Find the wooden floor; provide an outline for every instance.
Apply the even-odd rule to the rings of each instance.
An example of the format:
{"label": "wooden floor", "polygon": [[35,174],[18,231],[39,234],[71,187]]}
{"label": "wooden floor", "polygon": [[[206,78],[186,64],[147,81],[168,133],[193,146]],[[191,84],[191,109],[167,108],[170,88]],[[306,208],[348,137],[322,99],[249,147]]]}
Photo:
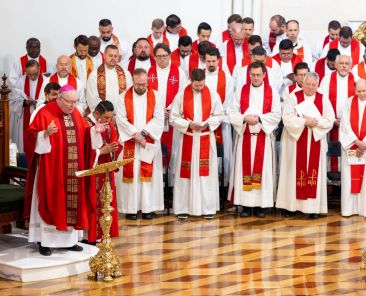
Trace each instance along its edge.
{"label": "wooden floor", "polygon": [[132,221],[120,220],[120,238],[114,240],[116,253],[121,256],[121,268],[123,276],[108,284],[101,282],[89,282],[84,274],[64,279],[22,284],[14,281],[0,280],[0,295],[172,295],[354,295],[366,295],[366,285],[359,270],[361,253],[366,247],[366,224],[364,218],[356,216],[343,218],[333,210],[328,216],[315,220],[306,219],[300,215],[290,218],[269,215],[265,218],[240,218],[233,212],[217,215],[213,221],[207,221],[202,218],[191,218],[185,223],[181,223],[173,216],[159,216],[151,221],[142,220]]}

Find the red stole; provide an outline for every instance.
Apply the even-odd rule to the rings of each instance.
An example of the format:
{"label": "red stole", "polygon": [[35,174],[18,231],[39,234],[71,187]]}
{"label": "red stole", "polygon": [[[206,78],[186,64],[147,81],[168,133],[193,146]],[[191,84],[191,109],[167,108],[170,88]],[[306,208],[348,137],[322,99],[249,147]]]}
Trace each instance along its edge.
{"label": "red stole", "polygon": [[[297,63],[302,62],[304,61],[298,56],[294,53],[292,59],[291,58],[292,69],[294,70],[295,67]],[[279,53],[272,57],[272,58],[278,62],[281,67],[282,60],[281,62],[281,59]]]}
{"label": "red stole", "polygon": [[358,76],[362,79],[366,79],[365,64],[365,62],[364,61],[360,62],[357,66],[357,72]]}
{"label": "red stole", "polygon": [[[150,54],[152,58],[154,55],[154,45],[152,37],[152,34],[150,34],[147,38],[148,41],[150,46]],[[169,40],[165,37],[167,36],[163,35],[163,41],[161,41],[169,47],[170,46],[169,44]]]}
{"label": "red stole", "polygon": [[318,60],[315,65],[315,71],[319,76],[319,86],[320,84],[325,75],[325,69],[326,59],[325,57]]}
{"label": "red stole", "polygon": [[[76,90],[77,90],[77,81],[75,77],[71,74],[69,74],[67,80],[67,84],[71,86]],[[50,77],[49,82],[54,82],[59,83],[58,76],[56,72],[55,74],[54,74]]]}
{"label": "red stole", "polygon": [[[226,59],[228,68],[230,72],[230,74],[232,74],[235,66],[237,63],[236,58],[235,47],[234,43],[232,39],[231,39],[227,41],[226,55]],[[241,62],[242,67],[245,62],[245,56],[248,55],[249,55],[248,40],[249,39],[245,38],[242,45],[243,58]]]}
{"label": "red stole", "polygon": [[[192,44],[192,52],[198,52],[198,40],[195,40]],[[216,47],[216,45],[214,43],[210,42],[211,47],[217,48]]]}
{"label": "red stole", "polygon": [[[226,96],[226,76],[224,71],[219,68],[218,71],[217,88],[216,90],[220,97],[222,104],[224,103]],[[215,133],[216,142],[220,144],[223,144],[222,128],[221,125],[215,130],[214,134]]]}
{"label": "red stole", "polygon": [[[133,87],[130,87],[126,92],[124,100],[125,100],[126,111],[127,117],[129,123],[134,124],[134,112],[133,91]],[[148,123],[154,116],[154,112],[156,101],[155,95],[153,89],[149,86],[147,89],[147,100],[146,123]],[[151,182],[153,169],[153,163],[149,164],[141,161],[140,166],[140,182]],[[122,182],[127,183],[133,183],[134,179],[134,162],[130,162],[123,167],[123,177]],[[123,159],[134,158],[135,156],[135,142],[132,138],[124,143],[123,154]],[[149,143],[154,143],[154,140],[148,135],[145,140]]]}
{"label": "red stole", "polygon": [[180,67],[181,64],[180,53],[178,48],[172,52],[171,57],[171,64],[176,66],[179,67]]}
{"label": "red stole", "polygon": [[[39,55],[38,60],[38,61],[40,68],[40,74],[48,72],[47,71],[47,63],[45,59],[42,55]],[[23,56],[20,58],[22,73],[23,76],[25,73],[25,66],[28,60],[28,56],[27,54]]]}
{"label": "red stole", "polygon": [[[128,66],[128,70],[131,74],[132,76],[134,71],[135,70],[136,62],[136,57],[132,56],[129,61]],[[150,66],[155,66],[156,64],[156,62],[154,58],[152,57],[150,57]]]}
{"label": "red stole", "polygon": [[[30,120],[30,106],[27,105],[23,107],[24,114],[23,112],[23,142],[25,145],[25,139],[26,141],[25,134],[27,128],[28,128]],[[38,100],[40,91],[43,81],[43,76],[41,75],[39,75],[36,88],[35,96],[34,100]],[[24,92],[28,98],[30,95],[30,80],[28,76],[26,76],[25,79],[24,88]]]}
{"label": "red stole", "polygon": [[[360,55],[360,45],[358,41],[356,39],[352,38],[351,45],[351,50],[352,66],[358,64]],[[336,48],[338,48],[340,44],[338,39],[335,39],[329,43],[329,49]]]}
{"label": "red stole", "polygon": [[226,30],[222,32],[222,42],[226,42],[225,41],[230,39],[231,38],[229,30]]}
{"label": "red stole", "polygon": [[328,34],[324,39],[324,41],[322,47],[323,49],[330,41],[330,37]]}
{"label": "red stole", "polygon": [[294,83],[288,86],[289,95],[290,94],[296,89],[297,85],[297,83]]}
{"label": "red stole", "polygon": [[[244,132],[242,146],[242,158],[243,190],[246,191],[250,191],[253,189],[260,189],[261,185],[263,165],[265,145],[265,134],[262,129],[257,135],[257,139],[255,151],[254,164],[251,163],[251,135],[248,123]],[[249,82],[244,85],[241,91],[241,99],[240,104],[241,112],[243,115],[248,108],[249,108],[251,83]],[[270,85],[264,82],[263,105],[263,114],[271,112],[272,104],[272,89]]]}
{"label": "red stole", "polygon": [[[356,94],[352,99],[351,105],[350,116],[350,124],[353,131],[357,138],[362,141],[366,135],[366,115],[364,110],[361,126],[361,130],[359,130],[359,107],[358,98]],[[351,175],[351,193],[354,194],[360,193],[364,174],[365,165],[350,165]],[[353,150],[356,150],[358,146],[354,145],[350,148]]]}
{"label": "red stole", "polygon": [[304,50],[303,46],[297,49],[297,56],[301,58],[302,59],[304,59]]}
{"label": "red stole", "polygon": [[277,35],[274,33],[270,32],[269,37],[269,46],[271,51],[273,51],[273,49],[276,43],[277,39]]}
{"label": "red stole", "polygon": [[[307,153],[308,129],[306,126],[297,142],[296,153],[296,199],[305,200],[309,198],[316,198],[316,194],[318,177],[320,156],[321,143],[320,139],[316,142],[314,139],[314,135],[312,133],[311,140],[309,158],[309,163],[307,167]],[[315,96],[314,104],[318,109],[321,114],[323,114],[323,110],[322,95],[317,92]],[[304,94],[302,90],[295,92],[297,99],[297,105],[304,101]]]}
{"label": "red stole", "polygon": [[[180,178],[191,178],[192,155],[193,145],[193,136],[185,134],[183,135],[182,154],[180,173]],[[209,176],[210,143],[210,135],[208,134],[200,137],[200,148],[199,171],[199,176]],[[184,90],[183,103],[183,114],[185,119],[194,120],[194,96],[192,86],[188,85]],[[202,114],[202,122],[207,120],[210,116],[211,108],[211,95],[209,90],[206,85],[201,92]],[[187,132],[192,133],[194,132],[189,128],[188,128]],[[207,132],[210,130],[208,128],[200,132]]]}

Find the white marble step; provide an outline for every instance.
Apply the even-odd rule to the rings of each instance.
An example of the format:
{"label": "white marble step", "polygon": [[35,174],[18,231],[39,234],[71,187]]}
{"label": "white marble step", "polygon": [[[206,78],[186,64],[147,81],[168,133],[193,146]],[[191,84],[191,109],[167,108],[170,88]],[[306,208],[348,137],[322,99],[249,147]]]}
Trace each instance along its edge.
{"label": "white marble step", "polygon": [[14,234],[6,235],[0,234],[0,277],[12,280],[24,282],[37,281],[61,278],[84,273],[89,271],[89,261],[90,257],[95,255],[98,251],[97,247],[85,244],[78,243],[85,249],[81,252],[68,251],[64,249],[52,249],[52,256],[46,256],[40,255],[38,251],[38,245],[34,243],[28,243],[26,235],[18,234]]}

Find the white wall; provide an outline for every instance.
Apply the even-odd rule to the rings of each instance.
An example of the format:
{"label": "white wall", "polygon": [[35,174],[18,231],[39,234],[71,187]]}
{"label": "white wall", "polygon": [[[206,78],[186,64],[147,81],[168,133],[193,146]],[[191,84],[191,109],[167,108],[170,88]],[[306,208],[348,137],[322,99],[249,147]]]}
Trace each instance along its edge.
{"label": "white wall", "polygon": [[61,1],[51,0],[14,0],[10,1],[0,0],[0,35],[2,39],[0,49],[0,73],[7,72],[10,64],[13,59],[25,54],[25,41],[32,36],[41,40],[41,53],[53,63],[60,54],[71,54],[73,50],[73,40],[78,34],[93,35],[98,35],[98,24],[100,19],[105,18],[111,19],[114,27],[114,32],[121,38],[131,43],[139,37],[145,37],[149,34],[152,20],[158,17],[165,19],[171,13],[177,14],[182,20],[182,24],[186,27],[191,37],[195,40],[197,25],[204,20],[213,27],[213,41],[221,30],[226,27],[226,19],[231,13],[231,0],[156,0],[152,1],[146,0],[110,0],[106,1],[96,0],[65,0]]}

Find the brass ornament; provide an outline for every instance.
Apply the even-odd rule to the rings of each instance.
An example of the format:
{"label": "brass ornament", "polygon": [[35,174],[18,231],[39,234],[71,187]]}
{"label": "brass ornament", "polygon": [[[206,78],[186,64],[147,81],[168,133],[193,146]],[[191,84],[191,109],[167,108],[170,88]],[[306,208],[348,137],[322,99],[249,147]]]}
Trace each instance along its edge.
{"label": "brass ornament", "polygon": [[363,22],[359,27],[354,33],[354,38],[355,38],[359,41],[365,46],[366,46],[366,22]]}

